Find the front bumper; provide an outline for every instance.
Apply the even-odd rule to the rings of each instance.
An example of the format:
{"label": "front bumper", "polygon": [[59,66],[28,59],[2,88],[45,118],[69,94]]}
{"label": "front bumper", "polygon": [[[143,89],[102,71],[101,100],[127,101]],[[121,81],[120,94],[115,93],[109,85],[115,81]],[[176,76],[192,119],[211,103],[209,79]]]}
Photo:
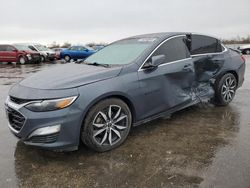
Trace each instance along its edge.
{"label": "front bumper", "polygon": [[[78,106],[74,103],[67,108],[59,110],[47,112],[33,112],[25,108],[23,103],[20,105],[12,101],[8,98],[5,103],[6,112],[9,122],[9,127],[11,132],[18,138],[26,144],[54,150],[74,150],[78,148],[80,137],[79,139],[82,120],[82,113]],[[57,126],[57,129],[54,128]]]}
{"label": "front bumper", "polygon": [[41,62],[41,58],[40,54],[32,54],[30,55],[31,54],[27,55],[26,54],[25,58],[28,63],[40,63]]}
{"label": "front bumper", "polygon": [[32,59],[29,61],[32,62],[41,62],[41,59],[40,54],[35,54],[31,55]]}
{"label": "front bumper", "polygon": [[47,54],[47,59],[52,61],[56,59],[56,57],[57,59],[56,54]]}

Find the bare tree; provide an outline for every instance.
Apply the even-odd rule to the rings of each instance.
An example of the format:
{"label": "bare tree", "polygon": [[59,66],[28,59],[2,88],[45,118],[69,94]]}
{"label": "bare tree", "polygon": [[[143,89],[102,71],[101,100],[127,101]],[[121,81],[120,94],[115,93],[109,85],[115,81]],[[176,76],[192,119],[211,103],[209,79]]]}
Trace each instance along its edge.
{"label": "bare tree", "polygon": [[60,46],[63,48],[67,48],[71,47],[71,43],[67,42],[64,42],[63,45]]}

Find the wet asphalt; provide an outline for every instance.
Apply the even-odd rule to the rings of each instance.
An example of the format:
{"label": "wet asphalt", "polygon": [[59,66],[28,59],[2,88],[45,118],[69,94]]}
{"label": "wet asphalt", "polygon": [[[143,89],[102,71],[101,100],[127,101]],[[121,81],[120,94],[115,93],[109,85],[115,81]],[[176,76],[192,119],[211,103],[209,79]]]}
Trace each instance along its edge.
{"label": "wet asphalt", "polygon": [[[78,151],[65,153],[58,153],[27,146],[17,140],[10,132],[8,128],[3,104],[11,86],[22,79],[38,71],[55,66],[61,66],[61,63],[48,63],[37,65],[12,65],[0,64],[0,187],[82,187],[86,188],[91,187],[184,187],[234,187],[241,188],[250,187],[250,68],[247,68],[243,87],[239,89],[233,102],[228,107],[216,107],[210,104],[197,105],[173,114],[170,119],[159,119],[132,129],[128,138],[124,144],[113,151],[102,153],[96,153],[81,145]],[[246,64],[250,64],[249,56]]]}

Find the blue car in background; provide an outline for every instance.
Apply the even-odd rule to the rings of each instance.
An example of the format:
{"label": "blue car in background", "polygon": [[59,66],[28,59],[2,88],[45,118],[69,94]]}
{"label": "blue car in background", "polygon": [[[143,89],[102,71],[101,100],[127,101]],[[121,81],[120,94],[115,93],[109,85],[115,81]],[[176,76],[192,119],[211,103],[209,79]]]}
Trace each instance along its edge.
{"label": "blue car in background", "polygon": [[86,46],[73,46],[65,50],[61,51],[60,56],[61,59],[63,59],[68,62],[72,59],[76,60],[79,59],[84,59],[93,54],[97,51],[90,47]]}

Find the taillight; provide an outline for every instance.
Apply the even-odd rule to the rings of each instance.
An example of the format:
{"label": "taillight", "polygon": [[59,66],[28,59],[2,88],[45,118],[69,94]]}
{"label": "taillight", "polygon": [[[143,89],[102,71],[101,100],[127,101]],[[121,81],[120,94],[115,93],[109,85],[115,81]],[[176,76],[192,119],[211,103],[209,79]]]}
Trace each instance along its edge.
{"label": "taillight", "polygon": [[246,57],[243,55],[241,55],[241,60],[242,58],[243,62],[246,62]]}

